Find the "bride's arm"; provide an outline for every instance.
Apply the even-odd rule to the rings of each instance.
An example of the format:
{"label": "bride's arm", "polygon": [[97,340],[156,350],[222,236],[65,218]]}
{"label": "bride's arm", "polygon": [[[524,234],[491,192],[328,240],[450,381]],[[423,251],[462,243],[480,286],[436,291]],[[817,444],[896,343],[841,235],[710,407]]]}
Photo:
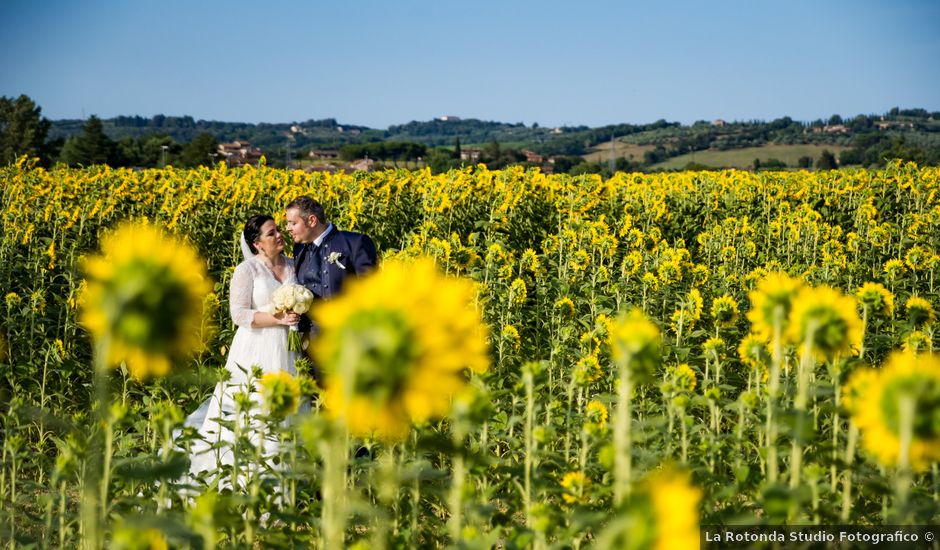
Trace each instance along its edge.
{"label": "bride's arm", "polygon": [[253,282],[254,278],[250,268],[247,264],[243,263],[238,266],[233,274],[230,287],[230,314],[233,321],[238,327],[255,328],[260,328],[283,325],[293,325],[299,323],[299,315],[292,313],[283,313],[272,314],[252,308]]}

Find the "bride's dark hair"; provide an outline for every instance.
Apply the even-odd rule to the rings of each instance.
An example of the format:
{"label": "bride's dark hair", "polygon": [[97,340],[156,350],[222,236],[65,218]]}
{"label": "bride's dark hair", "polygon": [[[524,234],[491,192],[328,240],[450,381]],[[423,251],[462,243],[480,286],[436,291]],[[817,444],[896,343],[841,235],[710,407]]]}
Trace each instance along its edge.
{"label": "bride's dark hair", "polygon": [[261,232],[261,227],[268,221],[273,221],[273,217],[265,214],[258,214],[252,216],[247,220],[243,231],[245,240],[250,250],[253,254],[257,254],[257,250],[253,243],[259,239]]}

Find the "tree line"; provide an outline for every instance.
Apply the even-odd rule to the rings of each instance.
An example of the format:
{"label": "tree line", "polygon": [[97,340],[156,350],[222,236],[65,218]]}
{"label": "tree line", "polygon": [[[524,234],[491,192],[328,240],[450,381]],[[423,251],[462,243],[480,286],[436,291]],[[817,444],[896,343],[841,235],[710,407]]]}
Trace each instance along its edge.
{"label": "tree line", "polygon": [[209,133],[198,133],[189,143],[181,144],[165,134],[155,134],[138,137],[123,137],[118,140],[111,139],[105,132],[101,119],[93,115],[84,122],[79,134],[65,138],[47,139],[51,124],[49,120],[41,116],[41,109],[29,96],[22,95],[17,98],[0,97],[0,163],[7,164],[13,162],[22,155],[39,158],[46,165],[61,163],[73,166],[88,166],[98,164],[107,164],[112,166],[157,167],[169,164],[185,167],[209,165],[216,161],[218,153],[218,141]]}
{"label": "tree line", "polygon": [[[769,122],[753,121],[726,123],[699,121],[687,126],[660,120],[645,125],[621,124],[592,128],[583,126],[548,129],[533,125],[487,122],[474,119],[413,122],[380,130],[339,124],[334,118],[291,125],[231,123],[196,120],[189,116],[119,117],[103,121],[94,115],[84,121],[51,121],[41,116],[41,108],[25,94],[15,98],[0,97],[0,159],[5,165],[23,154],[40,158],[47,166],[59,162],[71,165],[109,164],[113,166],[156,167],[170,164],[182,167],[208,165],[218,162],[218,142],[245,138],[266,151],[270,165],[282,165],[314,148],[335,148],[343,160],[367,158],[388,163],[419,162],[439,172],[467,163],[461,157],[461,143],[483,143],[478,161],[494,169],[526,162],[523,147],[553,159],[555,172],[608,174],[618,171],[644,171],[672,157],[696,151],[737,149],[768,144],[823,143],[846,147],[837,157],[826,150],[819,159],[803,158],[793,167],[775,159],[755,160],[753,169],[824,168],[855,165],[878,166],[895,157],[925,165],[940,165],[940,112],[894,108],[884,115],[859,115],[848,120],[837,115],[803,124],[786,116]],[[620,158],[607,162],[589,162],[582,157],[599,145],[613,140],[627,141],[637,145],[654,145],[640,160]]]}

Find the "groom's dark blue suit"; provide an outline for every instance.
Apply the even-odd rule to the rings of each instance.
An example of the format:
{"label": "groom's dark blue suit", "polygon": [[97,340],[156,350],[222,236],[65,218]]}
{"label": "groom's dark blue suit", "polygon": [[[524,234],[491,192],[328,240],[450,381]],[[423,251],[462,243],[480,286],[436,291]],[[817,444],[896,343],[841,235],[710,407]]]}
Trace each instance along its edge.
{"label": "groom's dark blue suit", "polygon": [[[315,296],[314,301],[331,298],[339,292],[346,277],[352,275],[361,275],[371,270],[376,265],[377,259],[376,248],[371,238],[363,234],[339,230],[334,226],[318,246],[312,243],[294,245],[295,269],[298,283],[310,290]],[[310,332],[315,336],[317,332],[306,316],[301,318],[299,329],[303,332]]]}

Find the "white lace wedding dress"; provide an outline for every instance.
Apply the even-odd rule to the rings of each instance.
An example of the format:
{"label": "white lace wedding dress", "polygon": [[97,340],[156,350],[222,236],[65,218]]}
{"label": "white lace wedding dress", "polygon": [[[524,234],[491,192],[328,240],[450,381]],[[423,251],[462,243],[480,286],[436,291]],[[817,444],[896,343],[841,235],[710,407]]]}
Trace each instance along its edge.
{"label": "white lace wedding dress", "polygon": [[[254,445],[258,445],[262,430],[259,422],[246,420],[261,413],[261,395],[251,389],[252,367],[257,366],[265,373],[283,371],[296,374],[294,366],[297,354],[288,350],[288,326],[252,328],[251,324],[255,313],[259,310],[270,312],[271,295],[282,284],[296,283],[292,259],[286,259],[288,264],[284,281],[278,281],[271,270],[259,259],[252,257],[237,266],[231,279],[230,312],[233,322],[238,326],[229,350],[225,367],[229,374],[229,379],[218,383],[211,397],[186,419],[185,425],[195,428],[199,437],[192,441],[190,455],[190,475],[184,482],[194,482],[197,475],[210,482],[218,477],[216,472],[224,466],[234,464],[233,446],[236,440],[235,432],[229,427],[234,427],[247,435]],[[278,434],[266,433],[264,437],[263,455],[270,468],[274,466],[269,459],[279,453],[280,443]],[[251,408],[248,413],[238,413],[234,395],[239,392],[249,393]],[[239,467],[239,471],[257,470],[258,464],[249,462]],[[232,487],[228,479],[221,479],[220,487]],[[223,423],[238,422],[237,426],[220,424],[221,419]]]}

